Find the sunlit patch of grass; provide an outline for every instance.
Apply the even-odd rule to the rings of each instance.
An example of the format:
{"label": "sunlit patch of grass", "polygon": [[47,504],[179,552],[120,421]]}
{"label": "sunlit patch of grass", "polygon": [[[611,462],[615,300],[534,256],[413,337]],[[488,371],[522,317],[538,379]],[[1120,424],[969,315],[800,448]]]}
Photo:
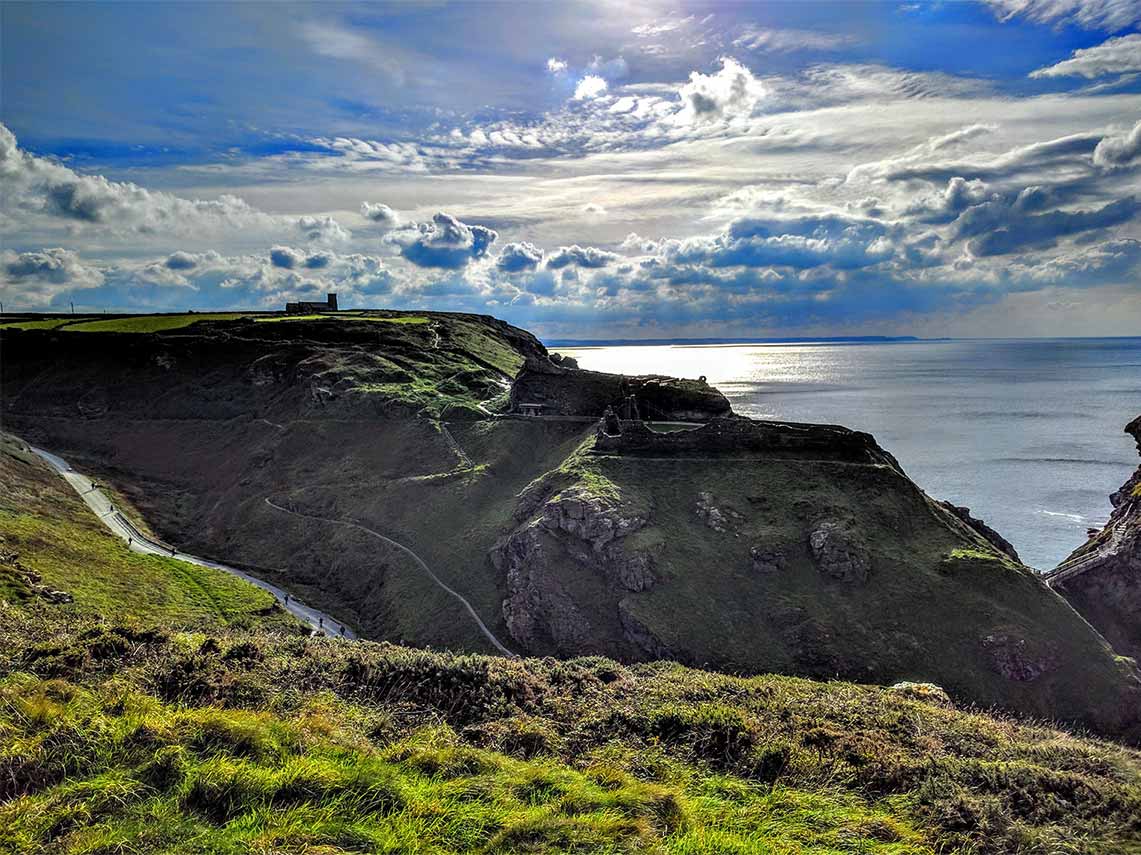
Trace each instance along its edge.
{"label": "sunlit patch of grass", "polygon": [[131,333],[150,333],[161,332],[184,328],[200,321],[224,321],[237,320],[248,316],[248,313],[207,313],[206,312],[168,315],[148,315],[102,320],[86,321],[65,326],[63,330],[69,332],[108,332]]}
{"label": "sunlit patch of grass", "polygon": [[51,330],[78,321],[75,316],[63,318],[52,318],[35,320],[15,321],[0,323],[0,329],[35,330]]}
{"label": "sunlit patch of grass", "polygon": [[[426,728],[384,748],[346,741],[351,724],[322,735],[270,714],[218,709],[196,710],[158,703],[134,690],[100,693],[66,684],[16,675],[0,684],[0,724],[9,747],[2,758],[11,791],[0,812],[11,852],[155,851],[187,848],[215,852],[299,850],[318,848],[412,852],[659,852],[668,853],[844,851],[901,855],[933,852],[920,832],[890,804],[876,805],[850,793],[814,793],[711,778],[686,765],[673,782],[647,782],[617,767],[593,764],[581,770],[553,759],[523,760],[462,745],[448,728]],[[351,720],[343,704],[324,711]]]}
{"label": "sunlit patch of grass", "polygon": [[262,323],[294,321],[332,320],[376,322],[395,324],[420,325],[429,323],[429,319],[423,316],[407,315],[387,316],[348,312],[335,312],[331,311],[327,313],[300,315],[291,315],[260,317],[255,318],[256,322]]}

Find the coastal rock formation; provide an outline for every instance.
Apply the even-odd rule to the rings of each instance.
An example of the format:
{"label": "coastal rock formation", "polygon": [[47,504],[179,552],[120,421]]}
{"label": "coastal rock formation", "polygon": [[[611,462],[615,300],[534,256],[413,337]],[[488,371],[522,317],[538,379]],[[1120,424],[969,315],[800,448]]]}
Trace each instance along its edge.
{"label": "coastal rock formation", "polygon": [[[249,566],[357,625],[363,637],[462,651],[490,653],[488,639],[457,600],[408,556],[416,555],[446,587],[461,594],[488,629],[516,652],[537,655],[601,654],[627,661],[668,658],[738,674],[779,673],[887,684],[919,677],[942,686],[955,701],[1062,721],[1141,742],[1137,671],[1031,570],[1016,562],[981,525],[928,497],[869,434],[836,426],[757,421],[732,415],[722,395],[701,382],[599,375],[555,364],[534,337],[492,319],[423,311],[280,322],[204,321],[157,334],[1,330],[0,399],[6,426],[120,489],[164,540]],[[702,414],[702,424],[671,431],[619,416],[617,431],[597,431],[604,405],[624,389],[638,389],[636,404],[664,405],[677,418]],[[487,403],[515,377],[515,402],[552,402],[551,414],[588,412],[589,418],[496,417],[506,401]],[[265,498],[279,496],[320,519],[357,521],[407,549],[391,548],[353,528],[282,516]],[[457,446],[473,464],[457,470]]]}
{"label": "coastal rock formation", "polygon": [[630,398],[642,419],[670,421],[700,421],[731,415],[731,406],[722,393],[705,382],[704,378],[697,380],[652,375],[644,376],[629,376],[577,369],[568,364],[574,362],[564,357],[557,364],[549,360],[529,361],[514,383],[511,393],[512,408],[517,410],[520,403],[540,404],[546,414],[599,418],[609,406],[621,413]]}
{"label": "coastal rock formation", "polygon": [[940,505],[952,513],[965,523],[1001,552],[1017,562],[1021,560],[1014,546],[1000,534],[982,520],[971,515],[969,507],[957,506],[948,501],[940,501]]}
{"label": "coastal rock formation", "polygon": [[818,525],[809,536],[809,543],[813,557],[821,573],[828,577],[839,581],[863,583],[867,581],[870,565],[870,558],[867,551],[848,527],[834,520],[825,520]]}
{"label": "coastal rock formation", "polygon": [[[1121,488],[1109,497],[1114,510],[1106,525],[1047,576],[1048,583],[1072,604],[1076,610],[1101,632],[1119,653],[1141,660],[1141,465]],[[1125,426],[1125,431],[1134,438],[1141,454],[1141,415]]]}
{"label": "coastal rock formation", "polygon": [[[627,549],[627,538],[647,524],[648,515],[631,512],[613,500],[577,486],[558,492],[539,507],[537,514],[497,543],[490,555],[494,567],[505,573],[508,594],[503,603],[503,616],[511,637],[530,651],[539,651],[550,645],[560,654],[572,655],[599,652],[602,633],[598,624],[599,618],[582,595],[584,590],[596,591],[599,582],[616,596],[623,592],[646,592],[656,583],[653,555],[647,552]],[[637,637],[634,643],[640,648],[645,648],[645,633],[634,628],[634,620],[622,621],[623,633]],[[531,510],[535,505],[535,495],[521,497],[521,504]],[[620,614],[604,616],[612,623]],[[576,591],[586,608],[576,603]],[[591,610],[593,619],[585,615]]]}

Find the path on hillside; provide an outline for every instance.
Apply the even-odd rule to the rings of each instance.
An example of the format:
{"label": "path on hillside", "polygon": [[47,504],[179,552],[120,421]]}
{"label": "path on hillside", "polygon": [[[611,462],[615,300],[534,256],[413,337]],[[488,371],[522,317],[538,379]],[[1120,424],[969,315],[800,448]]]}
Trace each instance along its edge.
{"label": "path on hillside", "polygon": [[278,504],[266,497],[265,502],[276,510],[309,520],[354,528],[380,540],[410,557],[425,574],[439,587],[462,604],[482,633],[497,650],[507,657],[518,658],[516,654],[502,644],[485,624],[466,598],[442,581],[412,549],[397,541],[359,523],[352,521],[318,516],[297,511]]}
{"label": "path on hillside", "polygon": [[1112,528],[1108,541],[1095,550],[1073,559],[1068,559],[1043,576],[1048,585],[1067,580],[1083,573],[1096,563],[1119,553],[1126,528],[1125,523],[1131,519],[1134,512],[1141,504],[1132,502]]}
{"label": "path on hillside", "polygon": [[158,555],[225,572],[240,578],[273,595],[282,607],[316,631],[330,637],[357,638],[353,631],[324,613],[304,604],[280,588],[237,568],[187,553],[153,539],[143,533],[113,505],[92,479],[75,471],[62,457],[30,445],[29,449],[46,462],[72,486],[97,517],[117,536],[128,544],[131,550],[138,553]]}

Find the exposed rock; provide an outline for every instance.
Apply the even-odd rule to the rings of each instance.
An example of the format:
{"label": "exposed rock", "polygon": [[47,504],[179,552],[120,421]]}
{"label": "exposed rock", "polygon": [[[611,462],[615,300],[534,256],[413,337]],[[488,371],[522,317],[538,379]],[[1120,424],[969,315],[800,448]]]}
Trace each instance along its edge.
{"label": "exposed rock", "polygon": [[778,573],[786,567],[786,557],[783,552],[754,545],[750,550],[753,572],[761,574],[773,574]]}
{"label": "exposed rock", "polygon": [[567,366],[565,360],[560,365],[547,358],[545,365],[529,363],[516,379],[511,392],[512,409],[522,402],[542,404],[546,414],[600,417],[609,405],[619,409],[628,396],[633,396],[643,417],[651,419],[701,421],[731,414],[731,407],[727,399],[715,388],[702,381],[656,376],[628,376],[577,369]]}
{"label": "exposed rock", "polygon": [[[628,512],[617,503],[574,486],[548,499],[538,510],[538,515],[499,541],[490,553],[495,568],[506,572],[508,597],[503,602],[503,615],[513,638],[529,650],[538,648],[548,639],[561,653],[578,654],[594,652],[596,632],[559,577],[559,554],[568,556],[585,571],[599,573],[613,589],[628,592],[648,591],[656,582],[653,556],[645,552],[630,552],[625,547],[625,539],[646,524],[646,516]],[[520,502],[535,507],[535,495],[524,495]]]}
{"label": "exposed rock", "polygon": [[556,365],[567,369],[578,370],[580,366],[575,358],[557,352],[550,354],[550,361]]}
{"label": "exposed rock", "polygon": [[[1117,652],[1141,660],[1141,466],[1110,498],[1113,511],[1107,524],[1046,577],[1048,584],[1059,593],[1108,640]],[[1125,431],[1135,439],[1141,454],[1141,415],[1126,426]]]}
{"label": "exposed rock", "polygon": [[820,572],[831,578],[842,581],[863,583],[867,581],[870,565],[870,558],[866,549],[857,542],[845,525],[833,520],[825,520],[817,525],[809,536],[809,545]]}
{"label": "exposed rock", "polygon": [[528,649],[537,649],[547,640],[560,652],[583,652],[593,634],[591,626],[546,560],[542,527],[536,523],[524,527],[505,539],[499,548],[493,551],[493,560],[500,569],[506,569],[508,596],[503,602],[502,611],[509,632],[514,639]]}
{"label": "exposed rock", "polygon": [[696,507],[696,515],[710,528],[719,532],[726,531],[727,522],[726,515],[715,504],[712,492],[699,492]]}
{"label": "exposed rock", "polygon": [[997,549],[1020,564],[1021,560],[1013,545],[982,520],[972,516],[968,507],[955,505],[948,501],[940,501],[939,504],[960,519]]}
{"label": "exposed rock", "polygon": [[1005,633],[986,635],[981,641],[982,646],[990,655],[992,668],[1006,679],[1019,682],[1030,682],[1057,667],[1057,659],[1050,651],[1036,651],[1022,638],[1017,638]]}
{"label": "exposed rock", "polygon": [[682,661],[682,657],[665,644],[641,621],[633,615],[631,602],[628,598],[621,600],[618,604],[618,614],[624,637],[648,658],[654,660],[661,660],[670,659]]}
{"label": "exposed rock", "polygon": [[954,705],[950,697],[944,689],[934,683],[903,681],[890,686],[888,690],[914,700],[923,701],[951,709]]}

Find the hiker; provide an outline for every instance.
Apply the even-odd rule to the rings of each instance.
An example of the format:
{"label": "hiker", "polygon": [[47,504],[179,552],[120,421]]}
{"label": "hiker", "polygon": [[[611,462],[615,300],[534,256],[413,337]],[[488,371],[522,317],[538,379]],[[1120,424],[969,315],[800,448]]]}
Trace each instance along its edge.
{"label": "hiker", "polygon": [[286,593],[284,597],[284,605],[288,606],[290,602],[290,594]]}

